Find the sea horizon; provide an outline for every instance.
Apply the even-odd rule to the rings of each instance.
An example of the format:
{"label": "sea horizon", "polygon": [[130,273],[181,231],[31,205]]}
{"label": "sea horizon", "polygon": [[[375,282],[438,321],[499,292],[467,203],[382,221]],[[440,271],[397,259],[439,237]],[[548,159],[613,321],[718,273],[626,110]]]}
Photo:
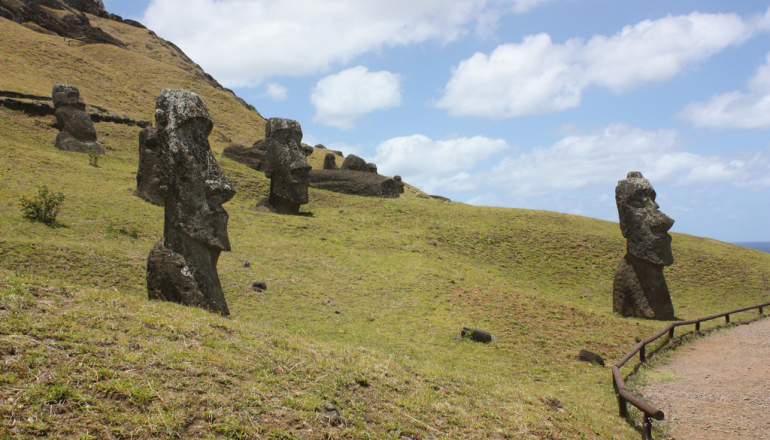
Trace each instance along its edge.
{"label": "sea horizon", "polygon": [[770,253],[770,241],[753,241],[749,242],[735,242],[734,244],[745,247],[757,250],[768,253]]}

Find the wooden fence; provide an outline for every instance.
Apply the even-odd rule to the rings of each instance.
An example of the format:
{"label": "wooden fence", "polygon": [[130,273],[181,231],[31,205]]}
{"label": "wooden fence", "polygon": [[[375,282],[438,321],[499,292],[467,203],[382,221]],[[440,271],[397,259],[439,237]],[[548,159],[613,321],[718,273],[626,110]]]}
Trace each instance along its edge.
{"label": "wooden fence", "polygon": [[652,419],[663,420],[665,416],[663,412],[644,400],[637,397],[628,392],[620,370],[634,355],[639,354],[640,364],[646,361],[646,346],[667,334],[670,339],[674,337],[675,328],[688,325],[695,325],[695,332],[700,331],[700,323],[724,317],[726,323],[730,323],[730,315],[755,309],[759,310],[761,316],[764,308],[770,306],[770,302],[765,303],[733,310],[693,320],[673,322],[659,332],[641,342],[615,364],[612,368],[613,383],[618,401],[620,417],[628,417],[627,403],[631,403],[643,413],[642,428],[642,440],[652,440]]}

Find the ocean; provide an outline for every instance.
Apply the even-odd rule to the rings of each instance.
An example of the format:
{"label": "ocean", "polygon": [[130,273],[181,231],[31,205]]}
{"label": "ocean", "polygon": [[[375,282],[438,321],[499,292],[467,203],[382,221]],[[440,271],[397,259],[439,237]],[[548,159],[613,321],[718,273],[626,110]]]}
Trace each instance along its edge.
{"label": "ocean", "polygon": [[768,253],[770,253],[770,242],[764,241],[759,242],[738,242],[733,244],[735,244]]}

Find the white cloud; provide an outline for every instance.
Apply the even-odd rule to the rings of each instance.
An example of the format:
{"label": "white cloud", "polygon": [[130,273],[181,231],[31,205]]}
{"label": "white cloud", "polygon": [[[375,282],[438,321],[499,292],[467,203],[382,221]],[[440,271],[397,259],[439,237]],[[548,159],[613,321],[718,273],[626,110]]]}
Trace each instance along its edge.
{"label": "white cloud", "polygon": [[440,189],[455,191],[464,191],[474,189],[478,184],[478,177],[467,173],[473,169],[478,161],[482,161],[494,154],[508,149],[509,145],[503,140],[477,136],[470,138],[465,137],[447,140],[435,141],[423,135],[415,135],[393,138],[382,143],[376,149],[375,161],[381,174],[390,175],[401,175],[405,181],[428,192]]}
{"label": "white cloud", "polygon": [[770,128],[770,54],[767,54],[767,63],[758,68],[757,72],[748,82],[749,93],[735,91],[716,95],[706,102],[694,102],[685,107],[677,116],[693,123],[697,127],[706,127],[718,129],[727,128],[737,128],[752,129],[757,128],[766,129]]}
{"label": "white cloud", "polygon": [[592,85],[604,86],[617,93],[636,88],[646,83],[669,80],[684,70],[706,59],[729,46],[740,44],[757,32],[766,28],[767,19],[752,18],[745,20],[734,14],[704,14],[696,12],[686,16],[668,16],[654,21],[646,20],[632,26],[627,26],[613,36],[596,35],[586,42],[581,39],[571,39],[562,44],[554,44],[548,34],[529,35],[519,44],[502,44],[489,55],[478,53],[460,62],[446,86],[443,97],[434,104],[438,107],[447,109],[453,116],[477,116],[497,119],[566,110],[580,104],[582,90]]}
{"label": "white cloud", "polygon": [[617,181],[625,178],[629,171],[640,171],[655,185],[690,187],[724,185],[755,190],[770,187],[770,150],[755,152],[740,152],[727,156],[698,154],[682,151],[679,131],[670,129],[645,130],[626,124],[613,124],[589,134],[570,135],[547,147],[536,147],[519,155],[502,157],[492,169],[479,169],[476,164],[510,148],[505,141],[480,136],[435,142],[422,134],[391,139],[379,145],[374,160],[385,175],[399,174],[408,182],[428,192],[453,193],[468,191],[477,192],[467,203],[475,204],[507,206],[531,206],[538,199],[546,198],[566,210],[577,210],[576,200],[582,200],[580,194],[589,194],[598,201],[610,200]]}
{"label": "white cloud", "polygon": [[401,101],[400,76],[387,71],[371,72],[364,66],[357,66],[329,76],[319,80],[311,95],[311,102],[317,110],[313,120],[322,124],[337,127],[345,130],[353,128],[355,120],[361,116],[379,109],[399,106]]}
{"label": "white cloud", "polygon": [[279,101],[278,102],[286,100],[288,96],[288,89],[276,83],[270,83],[266,85],[266,89],[265,94],[275,101]]}
{"label": "white cloud", "polygon": [[229,87],[253,86],[274,75],[304,75],[322,72],[337,63],[344,63],[361,54],[384,47],[415,44],[431,40],[449,42],[468,34],[474,25],[481,31],[495,25],[496,17],[508,10],[524,12],[546,0],[281,0],[152,0],[145,13],[142,22],[183,49],[223,84]]}

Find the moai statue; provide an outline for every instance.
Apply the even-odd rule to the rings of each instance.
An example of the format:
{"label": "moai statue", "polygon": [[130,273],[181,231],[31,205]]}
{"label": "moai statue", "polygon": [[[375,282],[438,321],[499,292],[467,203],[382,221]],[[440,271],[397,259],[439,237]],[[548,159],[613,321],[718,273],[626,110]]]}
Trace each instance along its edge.
{"label": "moai statue", "polygon": [[339,168],[336,164],[336,156],[335,154],[331,152],[327,152],[324,157],[324,161],[323,168],[325,170],[338,170]]}
{"label": "moai statue", "polygon": [[660,320],[673,319],[674,309],[663,273],[664,267],[673,264],[671,244],[672,238],[667,232],[675,221],[658,210],[659,206],[655,201],[656,194],[650,182],[639,172],[628,172],[627,178],[618,182],[616,189],[616,201],[619,214],[619,221],[622,234],[627,240],[627,252],[615,273],[613,287],[613,310],[625,317],[632,316]]}
{"label": "moai statue", "polygon": [[166,89],[159,93],[156,104],[158,179],[159,192],[163,195],[165,208],[164,237],[150,252],[147,264],[147,285],[149,298],[166,300],[200,307],[228,316],[229,311],[220,283],[216,267],[220,252],[231,250],[227,230],[228,214],[221,206],[235,195],[235,191],[213,156],[207,139],[213,125],[203,101],[197,94],[185,91]]}
{"label": "moai statue", "polygon": [[270,188],[270,193],[267,199],[260,202],[258,206],[266,206],[271,210],[281,214],[298,214],[300,205],[308,203],[308,186],[307,175],[311,168],[301,147],[302,131],[298,121],[280,118],[270,118],[265,127],[266,149],[264,171],[267,178],[271,179]]}
{"label": "moai statue", "polygon": [[76,87],[68,85],[55,85],[52,90],[52,96],[55,110],[56,126],[60,131],[56,137],[55,146],[60,150],[103,155],[105,151],[103,146],[97,139],[96,131],[90,116],[85,110],[85,104]]}
{"label": "moai statue", "polygon": [[158,148],[157,129],[154,127],[148,127],[139,132],[139,162],[136,176],[137,184],[135,194],[139,197],[153,204],[160,206],[165,206],[165,195],[160,192],[160,186],[159,181],[160,177],[159,153]]}

